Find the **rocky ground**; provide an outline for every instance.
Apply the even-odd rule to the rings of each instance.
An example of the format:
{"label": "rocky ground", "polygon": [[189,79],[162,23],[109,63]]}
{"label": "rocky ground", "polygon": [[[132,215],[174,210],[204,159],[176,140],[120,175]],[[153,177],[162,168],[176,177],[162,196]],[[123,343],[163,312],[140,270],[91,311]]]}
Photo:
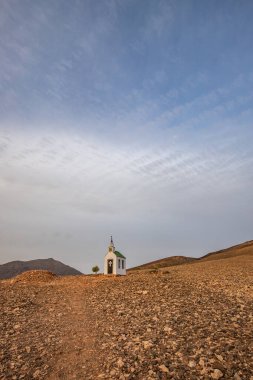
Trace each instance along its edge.
{"label": "rocky ground", "polygon": [[26,280],[0,282],[1,331],[0,336],[0,379],[144,379],[218,379],[253,380],[253,296],[253,256],[243,256],[230,259],[184,265],[170,268],[158,272],[136,273],[122,278],[114,278],[85,276],[42,279],[36,282],[36,275]]}

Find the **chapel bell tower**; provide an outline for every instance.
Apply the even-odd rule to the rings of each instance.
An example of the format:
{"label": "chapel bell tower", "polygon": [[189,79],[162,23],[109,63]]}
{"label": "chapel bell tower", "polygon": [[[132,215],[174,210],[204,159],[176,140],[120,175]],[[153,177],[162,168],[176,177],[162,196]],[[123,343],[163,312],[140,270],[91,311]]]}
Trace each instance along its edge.
{"label": "chapel bell tower", "polygon": [[108,252],[110,252],[114,253],[115,251],[115,246],[114,245],[112,235],[111,237],[110,244],[108,248]]}

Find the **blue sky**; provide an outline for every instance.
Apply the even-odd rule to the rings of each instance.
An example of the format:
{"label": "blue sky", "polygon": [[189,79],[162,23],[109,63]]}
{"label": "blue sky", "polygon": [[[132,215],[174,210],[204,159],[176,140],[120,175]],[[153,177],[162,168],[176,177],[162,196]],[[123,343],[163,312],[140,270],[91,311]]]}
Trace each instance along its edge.
{"label": "blue sky", "polygon": [[253,25],[253,1],[63,1],[0,0],[0,220],[1,262],[39,258],[54,257],[87,273],[95,263],[101,267],[110,237],[113,233],[116,247],[126,255],[130,266],[154,259],[180,254],[196,256],[252,238],[253,184],[253,52],[252,47]]}

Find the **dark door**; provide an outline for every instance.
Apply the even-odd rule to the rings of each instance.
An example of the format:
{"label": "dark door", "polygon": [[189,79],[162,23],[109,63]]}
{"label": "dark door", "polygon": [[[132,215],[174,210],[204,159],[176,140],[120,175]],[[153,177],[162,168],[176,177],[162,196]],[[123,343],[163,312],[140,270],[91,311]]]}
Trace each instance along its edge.
{"label": "dark door", "polygon": [[114,260],[110,259],[108,261],[108,272],[107,270],[108,274],[113,274],[113,261]]}

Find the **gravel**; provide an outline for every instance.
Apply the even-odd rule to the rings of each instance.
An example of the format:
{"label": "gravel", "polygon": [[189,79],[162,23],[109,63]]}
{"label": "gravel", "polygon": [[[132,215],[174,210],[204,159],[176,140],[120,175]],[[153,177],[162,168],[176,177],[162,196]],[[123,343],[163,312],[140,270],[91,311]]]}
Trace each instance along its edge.
{"label": "gravel", "polygon": [[36,282],[34,276],[32,281],[0,281],[0,379],[121,379],[139,379],[143,380],[164,379],[242,379],[253,380],[253,307],[252,298],[253,292],[252,257],[251,256],[171,267],[165,270],[148,273],[139,272],[123,277],[85,276],[65,277]]}

